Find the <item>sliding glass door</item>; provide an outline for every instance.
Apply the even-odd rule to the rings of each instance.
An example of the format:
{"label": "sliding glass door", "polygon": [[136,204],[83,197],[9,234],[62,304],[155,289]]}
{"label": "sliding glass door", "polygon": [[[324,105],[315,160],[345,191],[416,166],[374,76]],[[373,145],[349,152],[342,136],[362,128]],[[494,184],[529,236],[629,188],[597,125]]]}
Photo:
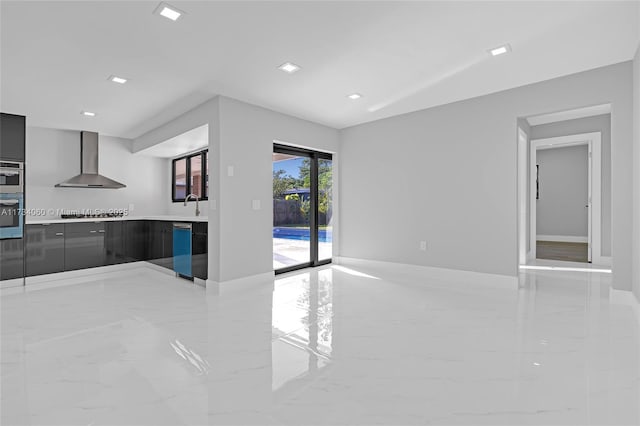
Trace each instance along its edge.
{"label": "sliding glass door", "polygon": [[332,234],[333,230],[332,219],[333,208],[332,197],[332,186],[333,182],[332,177],[332,158],[318,158],[318,217],[318,257],[319,263],[326,260],[330,261],[332,257]]}
{"label": "sliding glass door", "polygon": [[274,270],[279,273],[301,268],[329,263],[332,255],[332,162],[330,154],[288,147],[275,144],[273,155],[273,262]]}

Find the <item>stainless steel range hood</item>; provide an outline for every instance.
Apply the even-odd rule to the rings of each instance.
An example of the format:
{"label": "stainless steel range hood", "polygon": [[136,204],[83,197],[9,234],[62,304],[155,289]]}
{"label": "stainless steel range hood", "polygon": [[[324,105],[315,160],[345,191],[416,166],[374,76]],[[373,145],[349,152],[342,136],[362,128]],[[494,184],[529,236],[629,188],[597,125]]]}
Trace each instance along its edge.
{"label": "stainless steel range hood", "polygon": [[117,189],[127,187],[123,184],[98,174],[98,133],[85,131],[81,131],[81,165],[80,174],[55,185],[55,187],[93,188]]}

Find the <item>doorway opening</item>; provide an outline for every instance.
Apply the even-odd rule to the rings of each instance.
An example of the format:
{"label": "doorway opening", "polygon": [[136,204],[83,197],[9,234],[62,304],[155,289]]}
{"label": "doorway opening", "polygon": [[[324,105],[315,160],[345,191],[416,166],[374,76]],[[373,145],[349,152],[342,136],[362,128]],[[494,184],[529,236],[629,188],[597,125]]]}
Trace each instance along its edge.
{"label": "doorway opening", "polygon": [[273,266],[276,274],[287,272],[311,266],[323,265],[331,262],[332,254],[333,229],[332,222],[333,212],[332,191],[333,179],[331,154],[315,151],[274,144],[273,157]]}
{"label": "doorway opening", "polygon": [[566,136],[531,140],[528,169],[529,173],[529,249],[528,260],[542,259],[602,264],[601,249],[601,132],[596,132]]}

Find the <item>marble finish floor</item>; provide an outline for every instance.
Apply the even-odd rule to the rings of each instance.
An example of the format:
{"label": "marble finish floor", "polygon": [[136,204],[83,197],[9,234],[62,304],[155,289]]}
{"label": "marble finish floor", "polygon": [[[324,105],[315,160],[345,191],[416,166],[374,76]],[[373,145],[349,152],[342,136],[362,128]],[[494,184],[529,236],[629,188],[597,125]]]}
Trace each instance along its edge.
{"label": "marble finish floor", "polygon": [[609,287],[611,275],[593,272],[527,271],[522,274],[519,287],[493,283],[489,280],[431,278],[374,267],[332,266],[279,276],[276,280],[237,286],[216,293],[144,267],[76,279],[68,285],[34,285],[30,288],[1,291],[1,425],[247,425],[450,425],[640,425],[640,332],[633,306],[611,302]]}

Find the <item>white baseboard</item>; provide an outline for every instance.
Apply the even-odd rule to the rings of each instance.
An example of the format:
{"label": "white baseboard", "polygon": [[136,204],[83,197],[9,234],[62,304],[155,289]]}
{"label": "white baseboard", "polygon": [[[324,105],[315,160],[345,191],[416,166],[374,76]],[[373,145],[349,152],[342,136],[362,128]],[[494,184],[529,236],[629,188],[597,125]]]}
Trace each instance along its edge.
{"label": "white baseboard", "polygon": [[552,235],[537,235],[536,238],[537,241],[561,242],[582,243],[588,243],[588,236],[574,236]]}
{"label": "white baseboard", "polygon": [[[41,289],[59,287],[78,284],[85,282],[92,276],[101,275],[101,278],[116,278],[121,275],[126,274],[135,269],[149,269],[174,277],[176,273],[168,269],[152,263],[144,261],[133,262],[69,271],[26,277],[24,287],[22,279],[8,280],[2,281],[1,295],[7,295],[22,291],[33,291]],[[194,283],[204,287],[206,281],[194,278]]]}
{"label": "white baseboard", "polygon": [[12,279],[0,281],[0,289],[11,288],[18,287],[22,287],[24,284],[23,278],[15,278],[17,279]]}
{"label": "white baseboard", "polygon": [[147,262],[131,262],[122,264],[103,266],[77,270],[55,273],[26,277],[26,285],[36,284],[53,281],[74,279],[98,274],[115,273],[138,268]]}
{"label": "white baseboard", "polygon": [[[102,275],[102,278],[116,278],[121,275],[129,273],[129,271],[145,267],[146,262],[134,262],[130,263],[97,267],[78,270],[40,275],[25,278],[25,285],[20,284],[20,287],[2,287],[1,296],[13,294],[17,292],[30,291],[73,285],[80,283],[87,282],[88,278],[97,275]],[[22,283],[22,279],[19,279],[20,283]]]}
{"label": "white baseboard", "polygon": [[404,275],[410,274],[419,279],[429,279],[447,282],[467,282],[471,280],[477,284],[495,287],[516,289],[518,286],[519,279],[517,275],[511,276],[505,275],[461,270],[417,265],[373,260],[342,257],[333,258],[333,262],[339,265],[355,267],[380,268],[387,271]]}
{"label": "white baseboard", "polygon": [[233,293],[256,287],[264,289],[269,286],[273,288],[275,273],[272,271],[254,275],[220,282],[209,279],[206,282],[206,287],[207,291],[211,291],[217,294],[226,294]]}

